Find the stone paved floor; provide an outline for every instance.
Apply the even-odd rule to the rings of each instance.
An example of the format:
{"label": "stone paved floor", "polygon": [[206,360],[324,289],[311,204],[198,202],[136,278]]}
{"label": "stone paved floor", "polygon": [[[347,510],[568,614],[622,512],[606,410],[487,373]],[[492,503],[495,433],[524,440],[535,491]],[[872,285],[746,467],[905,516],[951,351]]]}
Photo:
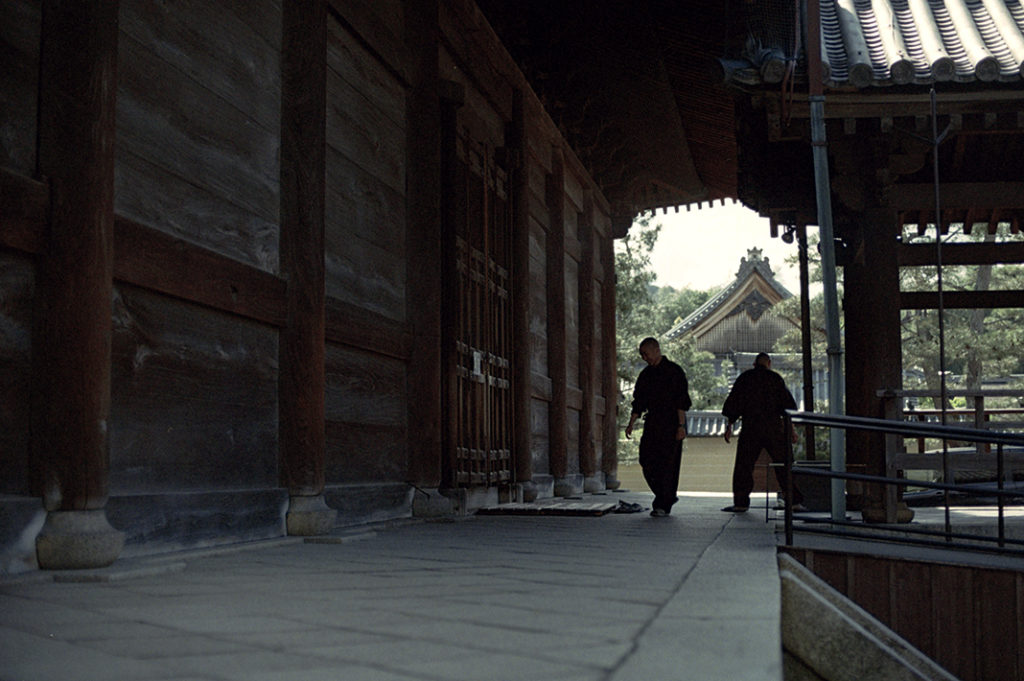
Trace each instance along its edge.
{"label": "stone paved floor", "polygon": [[[292,539],[237,550],[129,561],[84,576],[108,581],[62,583],[40,577],[0,583],[0,677],[3,681],[133,679],[282,681],[289,680],[512,680],[616,681],[690,679],[781,679],[778,578],[772,529],[757,512],[735,517],[718,511],[729,499],[685,496],[669,519],[650,518],[647,513],[581,517],[479,516],[453,522],[404,523],[314,544]],[[650,504],[650,494],[614,494],[614,498]]]}

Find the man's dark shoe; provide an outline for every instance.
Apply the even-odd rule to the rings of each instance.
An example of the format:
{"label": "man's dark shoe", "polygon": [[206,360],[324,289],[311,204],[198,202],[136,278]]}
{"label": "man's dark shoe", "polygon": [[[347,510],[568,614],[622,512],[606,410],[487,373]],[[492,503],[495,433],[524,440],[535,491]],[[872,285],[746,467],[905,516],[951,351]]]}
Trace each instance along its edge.
{"label": "man's dark shoe", "polygon": [[653,517],[667,517],[669,514],[664,509],[656,508],[652,510],[650,515]]}
{"label": "man's dark shoe", "polygon": [[748,511],[750,507],[732,505],[720,509],[724,512],[739,513],[744,513]]}

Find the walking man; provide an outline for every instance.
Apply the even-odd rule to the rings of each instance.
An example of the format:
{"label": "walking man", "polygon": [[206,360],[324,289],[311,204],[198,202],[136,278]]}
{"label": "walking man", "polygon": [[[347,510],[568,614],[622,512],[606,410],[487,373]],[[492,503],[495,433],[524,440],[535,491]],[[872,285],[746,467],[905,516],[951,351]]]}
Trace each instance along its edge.
{"label": "walking man", "polygon": [[634,390],[630,420],[625,430],[626,438],[631,437],[635,421],[646,413],[639,449],[639,459],[645,480],[655,496],[651,516],[664,517],[669,515],[672,505],[678,501],[677,492],[681,459],[682,443],[686,436],[686,414],[691,405],[687,378],[682,368],[663,355],[656,339],[647,337],[639,345],[640,356],[648,365],[639,373]]}
{"label": "walking man", "polygon": [[[762,449],[766,450],[774,463],[785,463],[788,435],[795,441],[795,431],[786,432],[785,409],[796,409],[795,402],[782,377],[771,369],[771,360],[769,354],[761,353],[755,357],[754,367],[743,372],[736,380],[723,406],[722,413],[729,421],[723,438],[730,443],[733,425],[738,419],[742,419],[742,427],[738,443],[732,481],[733,505],[721,509],[726,512],[742,513],[748,510],[753,483],[753,469]],[[787,475],[785,468],[773,467],[781,490],[785,490]],[[802,493],[793,486],[794,510],[802,510]]]}

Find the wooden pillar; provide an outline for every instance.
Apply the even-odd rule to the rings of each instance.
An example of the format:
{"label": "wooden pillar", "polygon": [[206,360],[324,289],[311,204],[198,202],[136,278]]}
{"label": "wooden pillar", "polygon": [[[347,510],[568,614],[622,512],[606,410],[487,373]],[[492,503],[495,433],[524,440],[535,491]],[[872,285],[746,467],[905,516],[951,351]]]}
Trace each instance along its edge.
{"label": "wooden pillar", "polygon": [[[844,267],[844,286],[846,403],[848,414],[878,418],[895,418],[896,403],[878,397],[878,391],[884,389],[900,389],[902,385],[902,367],[897,228],[896,213],[874,206],[855,216],[856,226],[849,240],[855,257]],[[881,475],[885,473],[885,438],[883,434],[849,430],[847,434],[847,465],[850,471]],[[862,510],[880,522],[885,518],[882,489],[868,486],[861,501]],[[856,497],[858,488],[851,485],[851,497]]]}
{"label": "wooden pillar", "polygon": [[115,121],[117,82],[118,2],[104,0],[65,2],[47,0],[42,7],[38,174],[50,183],[50,223],[37,264],[35,337],[32,476],[49,514],[36,542],[39,565],[45,569],[100,567],[114,562],[123,547],[123,534],[110,527],[104,510],[109,492],[109,441],[112,268],[113,260]]}
{"label": "wooden pillar", "polygon": [[595,391],[594,378],[596,371],[595,363],[597,359],[594,352],[595,338],[594,232],[592,199],[588,194],[584,201],[584,211],[579,222],[581,257],[578,279],[580,386],[582,390],[579,436],[579,466],[584,478],[584,491],[592,493],[605,489],[600,477],[596,458],[595,405]]}
{"label": "wooden pillar", "polygon": [[[448,382],[445,370],[448,353],[443,352],[443,316],[450,310],[449,299],[454,293],[444,266],[451,254],[445,251],[444,203],[451,192],[444,190],[442,168],[454,172],[456,104],[442,104],[439,94],[438,39],[439,4],[436,0],[411,0],[404,3],[410,84],[406,108],[407,287],[407,312],[412,338],[408,375],[408,419],[409,479],[418,489],[413,496],[413,513],[418,516],[444,515],[451,512],[451,503],[437,492],[442,485],[445,432],[444,407]],[[446,148],[451,157],[446,167],[443,157]]]}
{"label": "wooden pillar", "polygon": [[602,392],[605,400],[605,411],[601,433],[603,440],[603,449],[601,467],[607,489],[618,489],[620,485],[617,475],[617,455],[618,427],[617,418],[619,389],[617,371],[616,294],[615,288],[616,280],[614,260],[614,242],[611,236],[601,237],[600,254],[604,276],[601,294],[601,322],[603,343],[601,349],[601,360],[603,368]]}
{"label": "wooden pillar", "polygon": [[282,275],[287,281],[287,319],[279,340],[279,440],[282,484],[289,490],[290,504],[286,519],[287,533],[294,535],[325,534],[332,529],[337,515],[324,501],[326,447],[325,424],[325,303],[324,222],[326,179],[326,0],[287,0],[283,3],[280,192],[280,258]]}
{"label": "wooden pillar", "polygon": [[517,89],[514,93],[512,123],[509,130],[508,143],[511,150],[512,231],[513,321],[514,366],[513,383],[513,439],[516,478],[524,501],[534,501],[538,494],[533,480],[531,422],[532,378],[532,335],[530,329],[530,244],[528,151],[526,118],[523,92]]}
{"label": "wooden pillar", "polygon": [[554,495],[559,496],[570,496],[579,492],[568,479],[567,361],[566,300],[565,282],[564,163],[561,149],[554,149],[552,153],[552,171],[547,178],[546,197],[549,213],[549,224],[546,243],[546,266],[548,360],[549,372],[552,388],[549,409],[549,465],[551,474],[554,478]]}

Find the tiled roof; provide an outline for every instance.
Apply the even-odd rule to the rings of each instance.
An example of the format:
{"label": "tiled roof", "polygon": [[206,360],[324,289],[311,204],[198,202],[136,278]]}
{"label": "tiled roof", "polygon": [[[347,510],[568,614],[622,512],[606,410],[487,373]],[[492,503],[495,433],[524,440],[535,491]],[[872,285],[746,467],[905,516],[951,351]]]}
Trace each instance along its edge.
{"label": "tiled roof", "polygon": [[[1021,0],[820,0],[822,56],[826,83],[835,86],[851,85],[860,88],[872,86],[926,84],[937,82],[1020,82],[1024,60],[1024,7]],[[751,39],[740,60],[722,62],[732,81],[749,84],[780,82],[785,75],[787,55],[792,54],[792,39],[771,31],[770,16],[751,22]],[[798,56],[797,71],[804,76],[804,54]]]}
{"label": "tiled roof", "polygon": [[821,0],[823,55],[830,71],[830,80],[863,87],[868,85],[922,83],[953,80],[963,82],[976,81],[1019,80],[1024,59],[1024,8],[1019,0]]}

